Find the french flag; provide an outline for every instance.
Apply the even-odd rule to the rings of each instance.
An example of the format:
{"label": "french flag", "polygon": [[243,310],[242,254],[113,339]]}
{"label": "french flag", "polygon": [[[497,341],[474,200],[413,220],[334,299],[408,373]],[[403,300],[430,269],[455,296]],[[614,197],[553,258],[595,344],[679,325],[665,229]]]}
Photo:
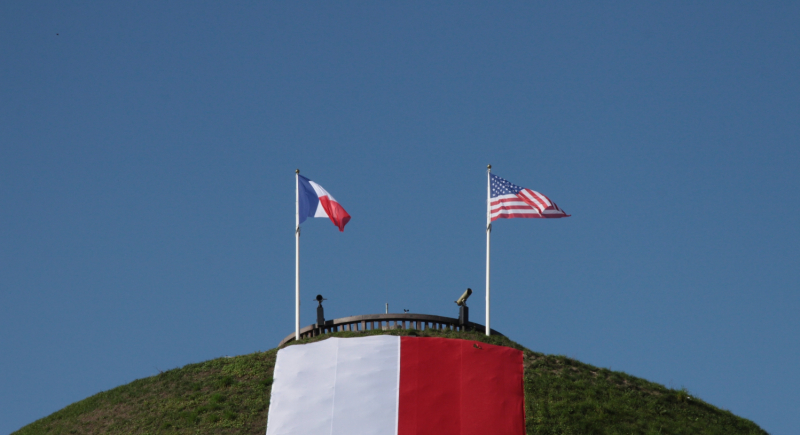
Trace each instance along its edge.
{"label": "french flag", "polygon": [[303,222],[309,217],[327,217],[343,232],[345,225],[350,221],[351,217],[337,201],[323,187],[303,176],[298,174],[298,189],[299,223]]}
{"label": "french flag", "polygon": [[513,348],[457,339],[382,335],[356,338],[332,338],[310,344],[289,346],[278,351],[268,415],[266,435],[525,435],[525,427],[522,352]]}

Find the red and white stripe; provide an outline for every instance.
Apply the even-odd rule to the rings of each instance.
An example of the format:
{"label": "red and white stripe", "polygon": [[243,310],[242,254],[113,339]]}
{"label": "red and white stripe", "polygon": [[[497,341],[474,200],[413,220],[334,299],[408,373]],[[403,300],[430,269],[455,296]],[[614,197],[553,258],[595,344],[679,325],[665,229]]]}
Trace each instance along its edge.
{"label": "red and white stripe", "polygon": [[517,194],[523,201],[539,210],[539,212],[542,212],[553,205],[547,197],[543,195],[538,192],[527,189],[523,189]]}
{"label": "red and white stripe", "polygon": [[491,209],[491,221],[503,218],[546,218],[565,217],[569,216],[564,212],[553,202],[546,196],[530,189],[523,189],[517,194],[510,194],[502,195],[492,198],[490,203]]}
{"label": "red and white stripe", "polygon": [[516,349],[456,339],[385,336],[372,336],[359,338],[332,338],[311,344],[290,346],[279,351],[275,368],[267,425],[267,435],[509,435],[525,435],[522,353]]}

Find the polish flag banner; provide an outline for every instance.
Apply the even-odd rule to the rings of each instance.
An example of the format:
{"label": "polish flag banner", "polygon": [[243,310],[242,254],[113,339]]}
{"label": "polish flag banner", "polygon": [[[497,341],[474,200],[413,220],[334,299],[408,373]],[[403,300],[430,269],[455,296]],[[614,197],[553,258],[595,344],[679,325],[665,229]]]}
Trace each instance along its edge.
{"label": "polish flag banner", "polygon": [[320,185],[298,174],[298,186],[299,223],[303,222],[309,217],[323,218],[327,217],[343,232],[345,225],[350,221],[351,217],[337,201]]}
{"label": "polish flag banner", "polygon": [[267,422],[266,435],[525,435],[522,352],[515,349],[466,340],[422,337],[371,336],[358,338],[331,338],[311,344],[289,346],[278,352]]}

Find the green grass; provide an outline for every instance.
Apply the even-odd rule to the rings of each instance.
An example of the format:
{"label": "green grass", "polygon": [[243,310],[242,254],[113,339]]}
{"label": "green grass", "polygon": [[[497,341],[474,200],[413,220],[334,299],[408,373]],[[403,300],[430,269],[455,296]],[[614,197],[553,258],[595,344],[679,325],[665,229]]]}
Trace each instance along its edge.
{"label": "green grass", "polygon": [[[692,395],[686,389],[676,390],[619,372],[594,367],[563,356],[539,354],[526,349],[504,337],[492,337],[470,332],[396,330],[392,331],[370,331],[365,334],[419,335],[467,339],[515,348],[523,351],[527,434],[767,434],[752,422],[715,407]],[[264,434],[273,372],[277,349],[230,358],[221,358],[172,370],[100,393],[66,407],[17,431],[16,435],[49,434]],[[356,331],[331,334],[342,337],[364,336]],[[330,337],[326,335],[299,342],[306,343]]]}

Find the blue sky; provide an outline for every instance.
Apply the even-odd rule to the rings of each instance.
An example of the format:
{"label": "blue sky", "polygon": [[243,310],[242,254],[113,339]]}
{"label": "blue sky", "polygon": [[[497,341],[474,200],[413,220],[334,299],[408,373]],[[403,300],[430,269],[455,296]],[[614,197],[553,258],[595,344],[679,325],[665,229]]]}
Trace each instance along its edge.
{"label": "blue sky", "polygon": [[565,355],[678,388],[754,421],[773,434],[795,434],[800,424],[799,262],[800,6],[797,2],[614,3],[240,2],[233,6],[208,2],[62,3],[4,2],[0,7],[0,347],[0,430],[4,434],[97,392],[193,362],[269,349],[294,329],[294,169],[327,188],[353,217],[343,234],[322,218],[304,223],[301,245],[302,325],[314,322],[314,294],[323,293],[329,318],[394,310],[457,316],[454,300],[468,286],[477,291],[470,301],[474,321],[483,318],[485,167],[514,183],[546,193],[573,217],[559,220],[514,219],[496,222],[492,239],[492,326],[532,350]]}

